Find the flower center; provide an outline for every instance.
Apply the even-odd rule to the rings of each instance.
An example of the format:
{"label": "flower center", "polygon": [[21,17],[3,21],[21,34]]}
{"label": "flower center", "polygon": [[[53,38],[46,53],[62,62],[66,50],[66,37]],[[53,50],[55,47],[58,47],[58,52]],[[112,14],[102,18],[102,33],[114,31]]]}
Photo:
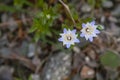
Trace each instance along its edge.
{"label": "flower center", "polygon": [[88,28],[86,28],[86,32],[89,32],[91,30]]}
{"label": "flower center", "polygon": [[73,38],[71,36],[67,36],[67,40],[71,41],[70,40]]}

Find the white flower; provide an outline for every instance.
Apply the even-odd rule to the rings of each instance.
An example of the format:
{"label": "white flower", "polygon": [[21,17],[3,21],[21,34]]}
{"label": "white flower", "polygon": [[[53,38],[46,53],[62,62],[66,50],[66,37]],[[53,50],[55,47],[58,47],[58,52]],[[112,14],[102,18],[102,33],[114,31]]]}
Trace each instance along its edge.
{"label": "white flower", "polygon": [[68,30],[64,28],[63,33],[59,34],[61,35],[61,38],[57,39],[62,42],[63,42],[63,45],[66,45],[67,49],[68,48],[72,45],[74,45],[75,41],[77,43],[81,42],[77,39],[77,37],[76,33],[75,35],[76,31],[75,29],[71,31],[70,29]]}
{"label": "white flower", "polygon": [[89,39],[92,43],[93,40],[93,37],[97,37],[96,33],[97,34],[101,33],[99,32],[101,31],[97,30],[97,25],[95,25],[95,21],[92,21],[92,22],[84,24],[83,22],[82,27],[81,33],[82,32],[80,35],[81,37],[85,37],[86,41],[87,40]]}

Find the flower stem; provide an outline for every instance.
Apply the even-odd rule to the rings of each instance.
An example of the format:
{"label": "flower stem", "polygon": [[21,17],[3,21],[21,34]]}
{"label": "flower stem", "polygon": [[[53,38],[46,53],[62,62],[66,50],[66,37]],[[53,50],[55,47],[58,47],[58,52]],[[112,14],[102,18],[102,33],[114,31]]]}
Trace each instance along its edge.
{"label": "flower stem", "polygon": [[67,5],[61,0],[58,1],[65,7],[65,8],[69,14],[72,21],[74,25],[75,27],[76,25],[75,21],[72,15],[68,6],[69,5]]}

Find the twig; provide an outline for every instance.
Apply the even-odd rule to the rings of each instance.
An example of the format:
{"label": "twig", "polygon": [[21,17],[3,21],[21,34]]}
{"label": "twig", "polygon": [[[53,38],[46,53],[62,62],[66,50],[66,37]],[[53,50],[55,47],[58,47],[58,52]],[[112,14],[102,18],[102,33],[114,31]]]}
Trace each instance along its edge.
{"label": "twig", "polygon": [[51,57],[52,53],[52,51],[49,56],[44,59],[36,68],[35,72],[36,74],[39,73],[39,69],[40,71],[42,67],[45,62]]}
{"label": "twig", "polygon": [[33,64],[31,60],[23,56],[19,55],[15,53],[12,53],[8,56],[4,56],[0,55],[0,58],[13,60],[17,60],[21,62],[22,62],[23,65],[33,71],[37,70],[36,69],[36,66]]}
{"label": "twig", "polygon": [[69,14],[72,21],[74,25],[75,27],[76,25],[75,21],[72,15],[68,6],[61,0],[58,1],[65,7],[65,8]]}
{"label": "twig", "polygon": [[48,59],[48,57],[46,58],[42,61],[41,62],[36,68],[35,73],[38,74],[39,73],[39,69],[40,71],[43,65]]}

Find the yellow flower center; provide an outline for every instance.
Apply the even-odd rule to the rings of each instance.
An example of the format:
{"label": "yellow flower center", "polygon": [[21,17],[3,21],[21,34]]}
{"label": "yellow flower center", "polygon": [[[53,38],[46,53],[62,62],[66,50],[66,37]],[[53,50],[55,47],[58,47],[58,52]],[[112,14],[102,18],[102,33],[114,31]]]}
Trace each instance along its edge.
{"label": "yellow flower center", "polygon": [[93,27],[89,26],[85,29],[86,34],[91,35],[93,33],[94,29]]}

